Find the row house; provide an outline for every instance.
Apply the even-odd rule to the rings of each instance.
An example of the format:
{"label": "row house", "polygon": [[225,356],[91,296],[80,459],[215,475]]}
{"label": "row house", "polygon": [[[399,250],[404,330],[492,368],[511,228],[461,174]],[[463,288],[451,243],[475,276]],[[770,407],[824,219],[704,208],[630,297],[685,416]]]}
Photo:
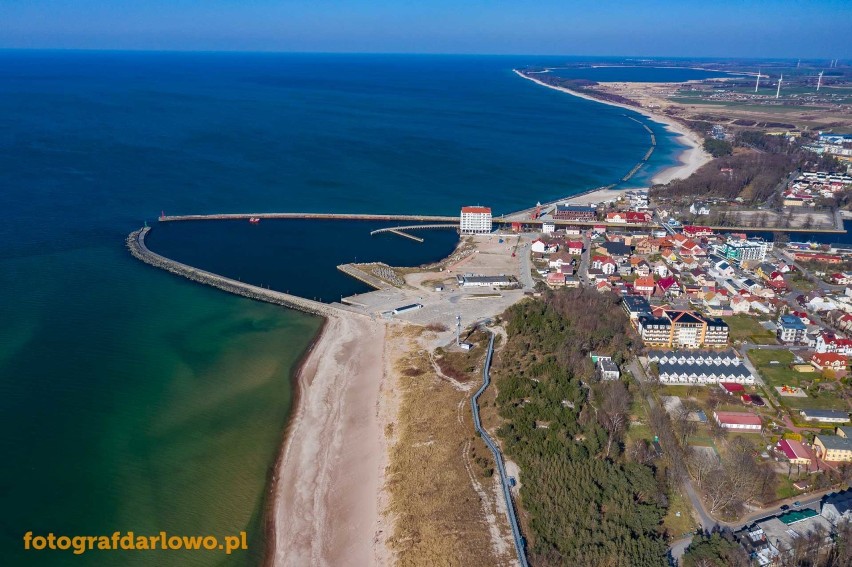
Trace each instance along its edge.
{"label": "row house", "polygon": [[682,351],[672,351],[652,350],[648,351],[647,356],[648,360],[652,362],[667,363],[690,364],[725,365],[737,365],[742,364],[742,361],[736,353],[731,349],[720,351],[711,351],[707,350],[691,351],[686,352]]}
{"label": "row house", "polygon": [[693,384],[702,385],[706,384],[731,383],[751,385],[755,383],[755,378],[745,366],[739,365],[722,366],[718,365],[710,365],[659,363],[659,382],[666,384]]}

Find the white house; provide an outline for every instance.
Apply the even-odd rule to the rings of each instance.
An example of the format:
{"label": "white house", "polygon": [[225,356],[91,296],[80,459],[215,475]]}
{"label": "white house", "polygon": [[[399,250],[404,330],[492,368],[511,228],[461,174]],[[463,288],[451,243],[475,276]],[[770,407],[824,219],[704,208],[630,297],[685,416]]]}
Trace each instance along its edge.
{"label": "white house", "polygon": [[542,233],[547,234],[551,234],[555,232],[555,223],[545,222],[542,225]]}

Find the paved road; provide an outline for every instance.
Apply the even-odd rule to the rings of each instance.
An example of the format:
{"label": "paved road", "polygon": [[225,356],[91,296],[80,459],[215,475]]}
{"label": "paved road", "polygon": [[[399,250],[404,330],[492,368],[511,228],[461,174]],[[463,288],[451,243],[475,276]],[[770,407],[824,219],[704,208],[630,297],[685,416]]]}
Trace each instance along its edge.
{"label": "paved road", "polygon": [[519,243],[516,249],[516,254],[518,255],[520,264],[519,271],[520,281],[525,291],[530,291],[534,289],[535,284],[530,271],[532,270],[530,258],[531,254],[531,249],[528,243],[521,243],[521,237],[519,237]]}
{"label": "paved road", "polygon": [[587,234],[584,234],[581,239],[583,243],[583,250],[581,257],[580,265],[578,271],[578,279],[583,283],[588,284],[588,271],[590,263],[590,253],[591,241]]}
{"label": "paved road", "polygon": [[693,536],[691,535],[673,542],[669,547],[669,553],[671,561],[674,565],[678,565],[682,556],[684,555],[686,549],[693,540]]}

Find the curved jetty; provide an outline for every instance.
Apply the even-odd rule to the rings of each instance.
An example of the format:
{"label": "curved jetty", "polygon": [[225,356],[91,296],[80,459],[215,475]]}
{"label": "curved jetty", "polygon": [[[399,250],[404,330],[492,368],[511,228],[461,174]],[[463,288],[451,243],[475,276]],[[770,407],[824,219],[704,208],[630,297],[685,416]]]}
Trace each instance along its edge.
{"label": "curved jetty", "polygon": [[214,287],[224,291],[252,299],[266,302],[317,315],[327,316],[335,313],[335,308],[327,304],[256,286],[192,267],[157,254],[149,250],[145,244],[145,238],[151,227],[145,227],[129,234],[126,243],[129,250],[134,257],[150,265],[184,277],[192,281]]}

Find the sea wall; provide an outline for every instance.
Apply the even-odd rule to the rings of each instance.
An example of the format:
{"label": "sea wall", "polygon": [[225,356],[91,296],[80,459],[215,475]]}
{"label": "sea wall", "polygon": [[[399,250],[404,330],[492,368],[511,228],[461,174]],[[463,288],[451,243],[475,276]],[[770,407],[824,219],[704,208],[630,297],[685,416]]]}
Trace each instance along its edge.
{"label": "sea wall", "polygon": [[211,286],[224,291],[252,299],[262,301],[321,316],[329,316],[335,313],[335,308],[327,304],[256,286],[202,270],[193,267],[162,256],[149,250],[145,244],[145,238],[151,227],[145,227],[129,234],[126,241],[127,246],[134,257],[150,265],[183,277],[195,282]]}

